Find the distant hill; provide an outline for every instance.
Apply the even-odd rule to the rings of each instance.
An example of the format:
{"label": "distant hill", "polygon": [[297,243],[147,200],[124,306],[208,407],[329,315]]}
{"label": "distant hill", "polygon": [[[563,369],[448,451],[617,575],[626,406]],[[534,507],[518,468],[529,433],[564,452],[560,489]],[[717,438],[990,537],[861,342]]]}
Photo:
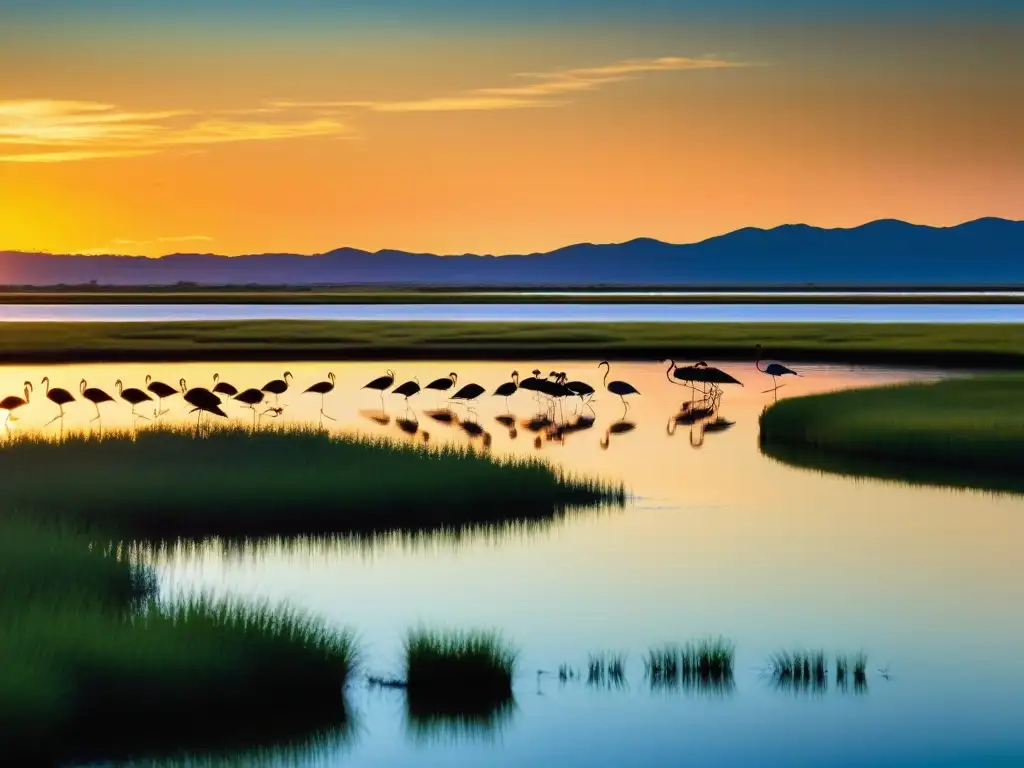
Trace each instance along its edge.
{"label": "distant hill", "polygon": [[440,286],[532,286],[611,285],[738,286],[814,284],[827,286],[944,285],[1024,285],[1024,222],[986,218],[947,228],[920,226],[896,220],[881,220],[850,229],[824,229],[803,225],[786,225],[771,229],[746,228],[693,244],[680,245],[642,238],[619,244],[578,244],[541,254],[495,256],[489,255],[435,255],[386,250],[371,253],[346,247],[316,255],[264,254],[229,257],[207,254],[174,254],[156,258],[125,256],[87,256],[0,252],[0,274],[7,285],[70,285],[94,282],[103,285],[171,285],[182,282],[210,285],[276,284],[304,285],[319,284],[424,284]]}

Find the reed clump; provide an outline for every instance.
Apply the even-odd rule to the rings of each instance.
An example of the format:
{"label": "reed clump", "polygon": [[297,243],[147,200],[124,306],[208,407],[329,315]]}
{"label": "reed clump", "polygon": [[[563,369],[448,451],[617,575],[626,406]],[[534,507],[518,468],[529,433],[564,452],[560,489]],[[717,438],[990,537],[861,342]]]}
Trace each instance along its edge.
{"label": "reed clump", "polygon": [[449,714],[453,716],[488,714],[513,700],[512,682],[519,652],[497,632],[476,630],[463,631],[417,628],[408,633],[404,641],[405,673],[408,706],[412,715],[439,716]]}
{"label": "reed clump", "polygon": [[694,641],[690,641],[682,645],[670,644],[649,649],[645,661],[645,674],[652,689],[669,689],[676,688],[707,692],[724,692],[732,689],[735,648],[731,641],[721,637],[709,638]]}
{"label": "reed clump", "polygon": [[431,448],[359,436],[337,436],[313,427],[279,426],[254,431],[238,425],[195,430],[187,427],[154,427],[133,432],[72,433],[59,442],[36,436],[22,436],[0,446],[0,472],[5,478],[5,506],[85,528],[140,538],[285,535],[303,533],[371,533],[386,530],[426,530],[552,518],[576,507],[624,504],[623,486],[567,474],[538,459],[497,458],[465,448]]}

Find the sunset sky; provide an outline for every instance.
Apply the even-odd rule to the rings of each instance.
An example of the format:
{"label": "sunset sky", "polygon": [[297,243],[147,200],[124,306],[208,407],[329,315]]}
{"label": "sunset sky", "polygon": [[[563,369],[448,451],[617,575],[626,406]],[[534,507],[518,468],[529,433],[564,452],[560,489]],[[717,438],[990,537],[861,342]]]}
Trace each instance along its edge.
{"label": "sunset sky", "polygon": [[742,227],[801,222],[824,226],[852,226],[883,217],[944,226],[984,216],[1024,219],[1024,10],[1019,0],[773,0],[350,0],[176,0],[0,0],[0,249],[155,255],[175,251],[316,253],[345,245],[454,253],[502,253],[547,250],[577,241],[608,242],[643,236],[686,243]]}

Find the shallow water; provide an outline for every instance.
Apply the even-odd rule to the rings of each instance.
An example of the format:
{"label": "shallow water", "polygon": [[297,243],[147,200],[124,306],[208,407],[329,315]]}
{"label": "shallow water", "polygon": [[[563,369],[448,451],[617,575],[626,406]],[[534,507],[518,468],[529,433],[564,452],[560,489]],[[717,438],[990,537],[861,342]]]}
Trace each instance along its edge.
{"label": "shallow water", "polygon": [[[445,627],[498,627],[522,648],[514,714],[499,730],[415,737],[406,726],[401,692],[369,691],[358,680],[348,693],[357,724],[345,744],[263,756],[278,765],[421,766],[621,765],[934,766],[1019,765],[1024,758],[1024,731],[1020,730],[1024,584],[1024,498],[836,477],[788,467],[759,453],[756,417],[772,395],[760,392],[771,380],[746,363],[722,365],[748,386],[728,388],[720,411],[736,425],[700,439],[699,428],[666,429],[687,391],[668,382],[657,364],[614,364],[611,378],[628,380],[641,391],[626,416],[635,429],[608,434],[624,413],[619,399],[599,390],[592,428],[534,446],[535,435],[522,424],[536,410],[529,393],[518,393],[509,404],[517,422],[515,438],[494,418],[505,413],[505,402],[485,395],[477,413],[496,453],[542,455],[567,468],[623,480],[636,497],[624,511],[584,512],[547,527],[413,540],[387,536],[375,542],[310,542],[226,550],[213,541],[195,551],[178,550],[158,561],[165,591],[204,589],[288,600],[359,632],[369,672],[399,674],[402,632],[421,621]],[[440,399],[427,392],[412,399],[420,425],[414,437],[395,426],[405,410],[400,397],[384,395],[388,424],[379,424],[381,398],[358,387],[384,372],[380,363],[282,364],[80,365],[0,368],[0,394],[19,392],[21,381],[45,376],[75,392],[80,377],[113,393],[114,378],[141,387],[144,376],[209,388],[214,371],[240,388],[260,385],[289,369],[297,378],[282,400],[285,421],[317,420],[320,398],[299,392],[334,370],[339,386],[326,400],[338,428],[411,440],[468,442],[471,438],[457,425],[444,425],[424,415]],[[721,697],[650,691],[643,678],[642,656],[649,646],[708,635],[726,635],[736,643],[735,690]],[[869,654],[867,692],[839,691],[832,679],[824,695],[781,693],[759,678],[770,653],[798,646]],[[939,376],[938,372],[808,365],[778,393],[783,397],[844,387]],[[589,652],[608,649],[628,652],[626,690],[598,690],[536,674],[565,662],[583,668]],[[453,371],[490,389],[508,378],[509,363],[396,363],[397,382],[417,375],[422,384]],[[36,429],[57,412],[38,389],[13,429]],[[593,362],[566,361],[542,366],[599,385],[601,375]],[[130,425],[129,408],[121,403],[104,406],[103,429]],[[88,427],[92,406],[79,401],[69,406],[64,428]],[[180,396],[166,402],[174,419],[185,412]],[[232,419],[252,418],[232,402]]]}
{"label": "shallow water", "polygon": [[55,305],[0,304],[0,322],[31,321],[88,322],[140,322],[267,319],[377,321],[558,322],[812,322],[927,323],[1024,323],[1024,304],[711,304],[572,304],[538,303],[432,304],[335,304],[331,305],[161,304],[79,304]]}

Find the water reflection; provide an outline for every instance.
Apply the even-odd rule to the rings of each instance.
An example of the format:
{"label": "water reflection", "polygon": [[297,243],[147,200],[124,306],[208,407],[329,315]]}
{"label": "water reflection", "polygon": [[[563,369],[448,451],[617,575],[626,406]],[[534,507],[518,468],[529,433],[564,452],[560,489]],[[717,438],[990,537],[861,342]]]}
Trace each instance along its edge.
{"label": "water reflection", "polygon": [[619,420],[609,426],[606,430],[604,437],[600,440],[600,447],[606,451],[609,447],[612,435],[621,435],[633,431],[636,427],[635,422],[623,420]]}
{"label": "water reflection", "polygon": [[203,732],[191,734],[179,728],[172,728],[173,734],[164,745],[155,745],[147,733],[142,745],[134,746],[131,733],[125,733],[120,745],[121,749],[116,755],[106,750],[102,760],[80,760],[75,763],[83,768],[116,765],[122,768],[132,768],[144,766],[174,766],[178,768],[195,768],[264,765],[307,765],[332,761],[350,752],[364,734],[365,728],[358,715],[346,704],[340,714],[316,716],[307,712],[292,717],[284,703],[278,717],[268,719],[255,728],[251,722],[233,722],[230,716],[217,717],[208,722]]}
{"label": "water reflection", "polygon": [[[1007,608],[1024,602],[1024,567],[1018,545],[1024,538],[1024,499],[865,480],[796,469],[759,451],[757,415],[773,396],[750,384],[770,380],[749,362],[724,366],[747,386],[730,389],[719,412],[692,425],[680,423],[671,437],[666,425],[679,411],[679,394],[656,363],[614,363],[615,374],[644,393],[631,399],[631,431],[609,435],[609,450],[599,444],[623,411],[619,399],[599,393],[589,411],[573,398],[564,400],[564,418],[527,390],[505,399],[480,397],[478,423],[491,433],[494,456],[541,456],[567,472],[623,481],[634,495],[625,510],[567,511],[549,519],[446,531],[240,542],[217,541],[137,546],[137,554],[156,564],[164,595],[196,588],[291,602],[340,626],[359,627],[368,669],[389,664],[399,651],[403,631],[417,623],[497,627],[522,646],[522,669],[547,669],[586,648],[611,647],[639,658],[652,640],[721,631],[736,641],[736,692],[725,707],[708,705],[704,689],[655,697],[631,670],[629,691],[592,696],[584,684],[549,685],[536,697],[533,674],[516,681],[518,716],[501,730],[501,750],[435,740],[426,752],[404,737],[401,701],[380,697],[359,705],[369,733],[341,763],[353,766],[440,764],[514,766],[558,762],[594,765],[670,764],[685,752],[700,764],[792,766],[838,765],[923,765],[940,752],[948,765],[975,766],[992,756],[1009,765],[1024,754],[1016,704],[1024,679],[1019,643],[1024,634],[1024,613]],[[321,400],[296,391],[323,379],[327,365],[282,361],[273,364],[35,367],[0,368],[0,392],[21,392],[21,382],[50,375],[56,383],[140,384],[147,373],[171,382],[181,375],[209,385],[215,371],[237,386],[259,386],[277,371],[293,371],[296,383],[281,398],[283,423],[316,423]],[[900,660],[899,683],[885,684],[871,671],[869,697],[849,673],[845,696],[832,670],[821,706],[765,688],[756,675],[772,652],[796,639],[826,648],[849,646]],[[326,399],[331,429],[407,441],[394,422],[403,404],[391,398],[382,412],[376,392],[358,392],[361,385],[382,373],[380,363],[330,363],[339,385]],[[849,387],[939,378],[939,372],[804,365],[779,398]],[[536,363],[394,362],[392,367],[427,382],[458,369],[464,379],[495,387]],[[418,395],[414,415],[435,445],[476,445],[438,394]],[[19,408],[13,434],[41,427],[58,410],[40,397],[41,407]],[[593,360],[543,363],[573,380],[596,382]],[[129,404],[103,406],[105,429],[132,424]],[[85,427],[94,410],[83,403],[67,406],[67,427]],[[703,448],[692,450],[687,434],[724,416],[732,426],[705,430]],[[165,401],[168,421],[185,418],[184,404],[176,396]],[[858,735],[833,756],[837,729]],[[359,413],[369,406],[392,419],[384,425]],[[247,425],[252,415],[240,403],[227,412]],[[970,668],[949,663],[951,658],[970,658]]]}
{"label": "water reflection", "polygon": [[449,746],[467,742],[496,743],[513,722],[520,709],[513,697],[472,707],[461,706],[457,708],[444,707],[434,702],[423,702],[414,697],[406,697],[406,708],[405,727],[409,740],[419,748],[441,744]]}
{"label": "water reflection", "polygon": [[820,475],[832,475],[856,479],[871,478],[903,485],[935,486],[956,489],[983,489],[987,493],[1024,494],[1024,476],[957,465],[933,465],[887,459],[883,460],[825,451],[817,451],[805,447],[770,444],[759,439],[760,450],[766,456],[782,465],[815,472]]}

